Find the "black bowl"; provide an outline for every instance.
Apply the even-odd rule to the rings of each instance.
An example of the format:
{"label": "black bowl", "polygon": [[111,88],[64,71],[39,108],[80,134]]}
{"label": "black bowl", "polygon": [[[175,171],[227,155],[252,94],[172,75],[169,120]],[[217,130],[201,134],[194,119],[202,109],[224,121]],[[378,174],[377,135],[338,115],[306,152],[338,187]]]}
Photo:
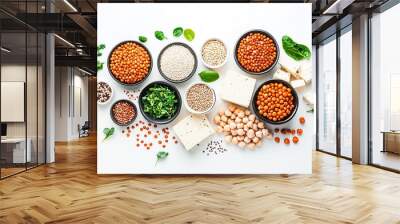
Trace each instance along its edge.
{"label": "black bowl", "polygon": [[[270,124],[277,125],[286,123],[292,119],[295,115],[298,109],[298,105],[299,105],[297,92],[295,90],[289,83],[283,80],[276,79],[274,80],[269,80],[263,83],[258,87],[254,93],[252,100],[252,107],[255,114],[259,119]],[[258,93],[262,87],[266,84],[270,84],[268,83],[281,83],[285,86],[291,89],[294,100],[294,106],[295,106],[291,114],[284,119],[285,120],[278,121],[274,121],[267,118],[261,115],[259,112],[256,104],[257,98]]]}
{"label": "black bowl", "polygon": [[[112,49],[108,57],[107,62],[107,66],[110,74],[115,81],[122,85],[129,86],[136,86],[140,84],[146,80],[151,73],[153,64],[152,56],[149,50],[141,43],[137,41],[131,40],[127,40],[129,41],[125,41],[118,44]],[[141,80],[135,83],[125,83],[116,78],[112,72],[110,68],[110,59],[112,54],[116,48],[126,43],[135,43],[142,47],[146,50],[149,55],[150,59],[150,64],[148,74]]]}
{"label": "black bowl", "polygon": [[[122,99],[124,100],[119,100],[113,103],[110,109],[110,114],[112,121],[116,124],[120,126],[127,126],[133,123],[137,116],[137,112],[138,113],[136,105],[132,102],[128,100]],[[127,123],[122,124],[117,121],[114,116],[113,111],[114,106],[118,103],[120,102],[126,102],[131,105],[134,109],[135,113],[135,115],[132,119],[132,120]]]}
{"label": "black bowl", "polygon": [[[259,75],[266,74],[272,70],[274,69],[274,68],[277,64],[279,60],[280,52],[278,43],[274,37],[269,33],[266,31],[259,29],[254,29],[256,30],[252,30],[245,33],[240,37],[236,43],[234,51],[234,58],[236,63],[240,69],[249,74],[254,75]],[[263,71],[259,72],[255,72],[249,71],[240,64],[237,57],[237,53],[239,46],[241,40],[250,34],[251,33],[261,33],[271,38],[273,41],[276,47],[276,58],[273,64],[269,67]]]}
{"label": "black bowl", "polygon": [[[156,81],[149,84],[145,87],[144,87],[140,93],[138,98],[140,111],[144,118],[150,122],[157,124],[167,124],[173,121],[179,114],[181,109],[182,103],[182,99],[179,92],[177,88],[164,81]],[[153,117],[145,112],[144,111],[144,106],[142,100],[142,99],[145,95],[146,94],[148,89],[156,84],[168,87],[171,90],[175,92],[176,97],[178,101],[177,104],[177,108],[175,114],[170,118],[158,119]]]}
{"label": "black bowl", "polygon": [[[198,64],[197,56],[196,55],[192,48],[188,45],[184,43],[179,42],[175,42],[167,45],[163,48],[158,56],[157,62],[157,66],[160,73],[163,78],[170,82],[175,83],[182,83],[188,80],[195,74]],[[161,62],[161,57],[165,50],[174,45],[179,45],[184,47],[188,49],[194,57],[194,66],[192,72],[185,78],[181,80],[175,80],[171,79],[164,74],[161,69],[160,60]]]}

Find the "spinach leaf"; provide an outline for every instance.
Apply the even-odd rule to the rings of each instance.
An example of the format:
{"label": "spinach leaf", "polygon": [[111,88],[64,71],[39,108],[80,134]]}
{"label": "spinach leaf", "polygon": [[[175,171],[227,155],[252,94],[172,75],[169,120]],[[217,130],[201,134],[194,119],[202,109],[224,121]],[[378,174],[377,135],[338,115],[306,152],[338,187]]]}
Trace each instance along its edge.
{"label": "spinach leaf", "polygon": [[162,31],[155,31],[155,36],[158,40],[162,40],[167,39]]}
{"label": "spinach leaf", "polygon": [[104,128],[103,133],[105,136],[103,140],[104,141],[109,139],[114,134],[115,128],[113,127],[111,128]]}
{"label": "spinach leaf", "polygon": [[192,41],[195,37],[195,32],[191,29],[185,29],[184,32],[184,36],[188,41]]}
{"label": "spinach leaf", "polygon": [[105,49],[106,45],[105,47],[105,44],[100,44],[97,48],[97,50],[101,50]]}
{"label": "spinach leaf", "polygon": [[143,43],[145,43],[147,41],[147,37],[143,36],[139,36],[139,41]]}
{"label": "spinach leaf", "polygon": [[311,57],[311,53],[310,49],[306,46],[305,45],[296,43],[293,39],[286,35],[282,37],[282,44],[285,51],[287,55],[296,60],[299,61],[299,60],[308,59]]}
{"label": "spinach leaf", "polygon": [[97,61],[97,70],[99,71],[103,69],[104,63],[102,62]]}
{"label": "spinach leaf", "polygon": [[159,161],[166,158],[167,156],[168,158],[169,153],[165,151],[159,151],[157,154],[157,158],[155,166],[156,164],[157,166],[158,161]]}
{"label": "spinach leaf", "polygon": [[200,73],[199,74],[200,78],[205,82],[211,82],[216,81],[219,77],[219,73],[215,71],[209,70],[205,70]]}
{"label": "spinach leaf", "polygon": [[183,28],[182,27],[178,27],[173,30],[173,35],[176,37],[180,37],[183,33]]}
{"label": "spinach leaf", "polygon": [[177,109],[177,103],[178,101],[174,92],[167,87],[160,85],[154,85],[148,89],[142,100],[144,107],[144,112],[157,119],[167,118],[171,118],[175,113]]}

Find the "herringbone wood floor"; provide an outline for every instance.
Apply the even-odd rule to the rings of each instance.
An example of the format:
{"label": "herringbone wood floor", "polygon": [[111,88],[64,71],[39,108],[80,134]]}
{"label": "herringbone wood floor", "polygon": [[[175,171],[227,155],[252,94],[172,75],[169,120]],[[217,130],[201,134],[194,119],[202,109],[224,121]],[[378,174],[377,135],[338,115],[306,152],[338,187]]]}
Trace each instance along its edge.
{"label": "herringbone wood floor", "polygon": [[326,223],[400,223],[400,175],[375,168],[366,166],[353,165],[348,161],[317,152],[314,153],[314,175],[309,175],[219,176],[132,176],[128,175],[110,176],[97,176],[96,171],[96,139],[93,137],[67,144],[57,144],[57,163],[40,167],[10,178],[0,181],[0,223],[167,223],[171,224],[186,223]]}

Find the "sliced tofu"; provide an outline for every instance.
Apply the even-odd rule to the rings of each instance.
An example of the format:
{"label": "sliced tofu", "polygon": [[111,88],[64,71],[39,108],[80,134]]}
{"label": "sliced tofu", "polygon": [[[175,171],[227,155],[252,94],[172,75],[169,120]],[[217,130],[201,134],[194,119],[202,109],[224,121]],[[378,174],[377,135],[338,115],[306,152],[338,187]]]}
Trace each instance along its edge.
{"label": "sliced tofu", "polygon": [[314,107],[315,102],[315,98],[314,94],[310,93],[305,94],[303,95],[303,99],[306,103],[308,105],[312,107]]}
{"label": "sliced tofu", "polygon": [[310,62],[306,62],[301,64],[297,72],[300,78],[305,81],[306,84],[310,84],[312,80],[312,69],[311,64]]}
{"label": "sliced tofu", "polygon": [[286,72],[293,76],[294,79],[300,79],[300,77],[298,73],[297,74],[298,69],[297,67],[285,65],[284,64],[280,64],[281,69]]}
{"label": "sliced tofu", "polygon": [[303,80],[294,80],[290,82],[290,83],[295,90],[296,88],[296,91],[301,92],[303,91],[306,85],[305,81]]}
{"label": "sliced tofu", "polygon": [[286,81],[286,82],[290,82],[290,74],[282,70],[278,69],[274,74],[273,77],[274,79],[278,79]]}
{"label": "sliced tofu", "polygon": [[250,104],[252,96],[256,82],[256,79],[248,77],[237,72],[231,70],[227,72],[227,75],[224,79],[221,86],[220,95],[222,99],[247,108]]}
{"label": "sliced tofu", "polygon": [[187,150],[191,150],[195,146],[211,135],[215,133],[215,132],[208,120],[206,116],[202,115],[190,115],[179,121],[174,127],[173,125],[173,130],[178,138],[185,148]]}

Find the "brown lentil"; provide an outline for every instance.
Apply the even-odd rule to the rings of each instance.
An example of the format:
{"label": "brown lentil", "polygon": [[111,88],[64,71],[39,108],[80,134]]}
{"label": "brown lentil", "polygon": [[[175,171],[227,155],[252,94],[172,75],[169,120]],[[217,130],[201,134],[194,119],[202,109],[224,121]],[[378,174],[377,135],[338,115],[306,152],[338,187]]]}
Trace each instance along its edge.
{"label": "brown lentil", "polygon": [[[118,102],[113,106],[112,111],[113,116],[117,123],[124,125],[129,123],[134,119],[136,115],[136,111],[134,107],[129,103],[128,102],[120,101],[122,102]],[[128,129],[128,134],[129,132],[129,127],[127,127]]]}
{"label": "brown lentil", "polygon": [[138,44],[133,42],[127,42],[116,47],[111,54],[109,65],[112,75],[118,80],[124,83],[131,84],[139,82],[145,78],[148,74],[150,70],[150,66],[151,62],[150,56],[146,49]]}
{"label": "brown lentil", "polygon": [[237,57],[240,64],[243,67],[247,70],[253,72],[260,72],[264,71],[273,65],[277,57],[277,47],[274,42],[272,38],[262,33],[253,32],[255,33],[250,33],[246,36],[240,40],[239,46],[237,50]]}

